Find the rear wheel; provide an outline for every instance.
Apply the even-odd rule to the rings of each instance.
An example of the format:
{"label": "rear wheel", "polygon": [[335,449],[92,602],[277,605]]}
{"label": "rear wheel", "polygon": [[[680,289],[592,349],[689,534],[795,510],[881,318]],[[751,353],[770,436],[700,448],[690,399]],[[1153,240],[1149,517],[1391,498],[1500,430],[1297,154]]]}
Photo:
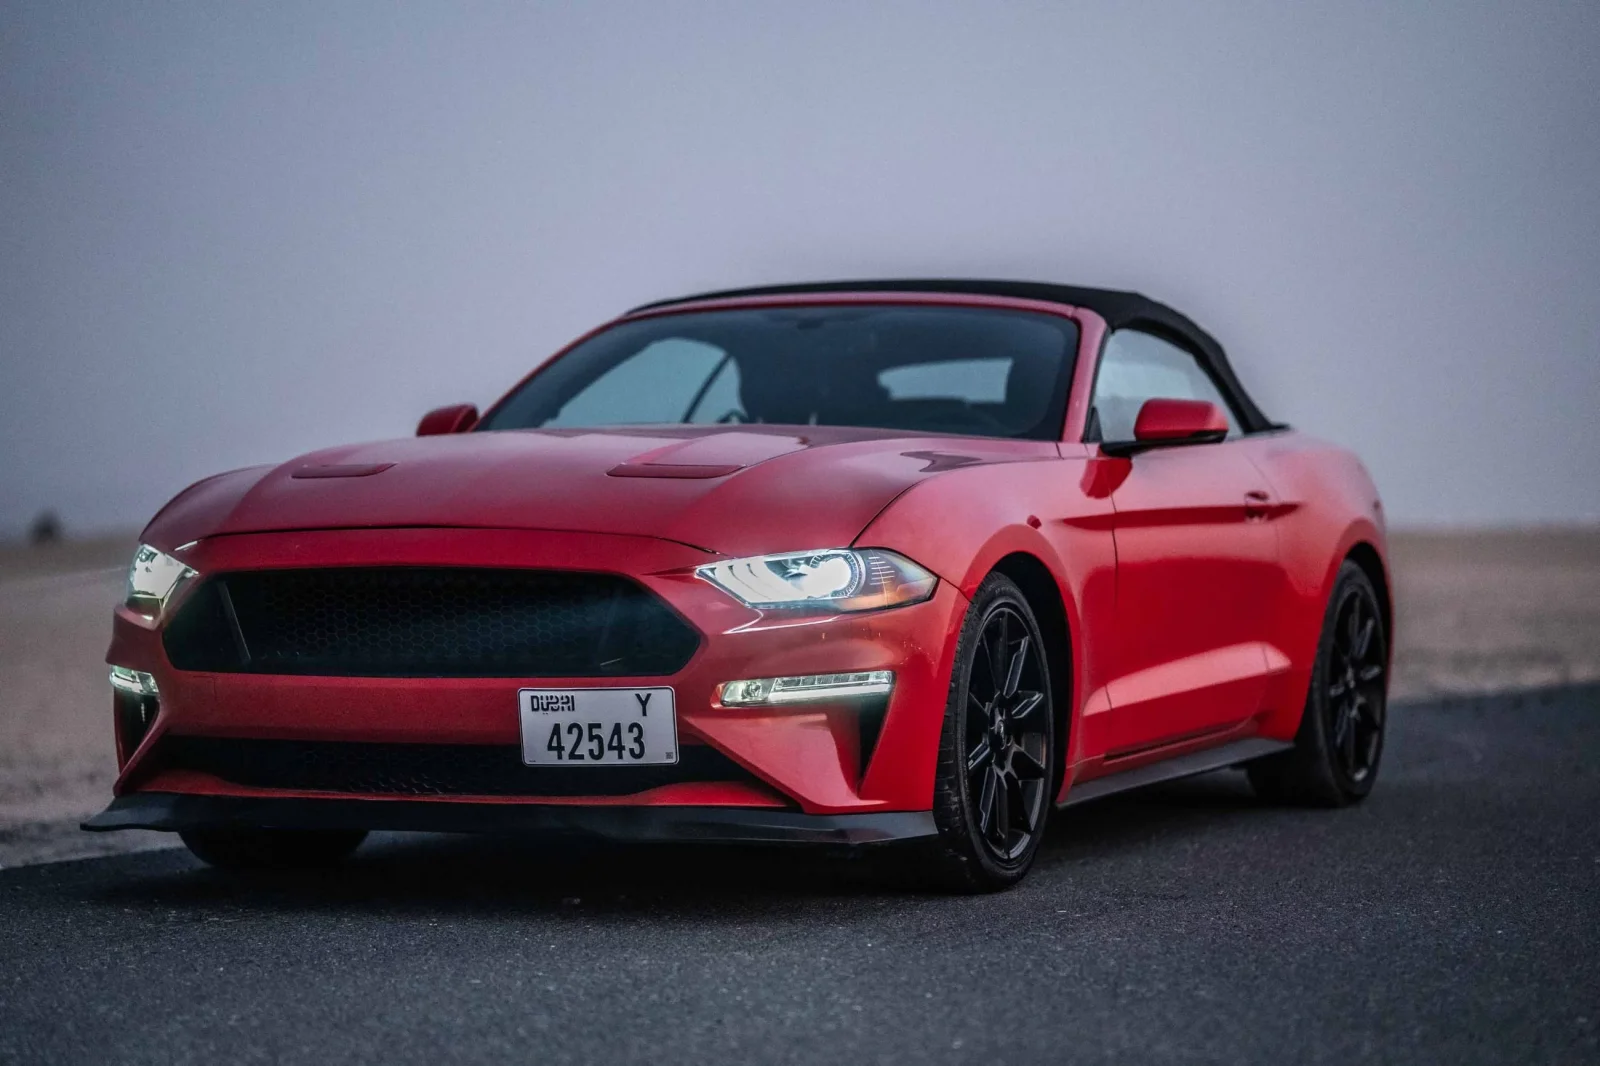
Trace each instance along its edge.
{"label": "rear wheel", "polygon": [[358,848],[368,834],[358,830],[296,830],[249,828],[218,828],[183,831],[179,836],[193,854],[211,866],[223,869],[299,869],[331,866],[346,858]]}
{"label": "rear wheel", "polygon": [[1022,591],[1002,574],[990,574],[973,598],[959,638],[938,757],[933,813],[940,832],[933,857],[936,877],[948,886],[963,891],[991,891],[1011,886],[1023,877],[1034,860],[1051,807],[1055,742],[1050,678],[1038,624]]}
{"label": "rear wheel", "polygon": [[1357,564],[1347,561],[1342,565],[1326,610],[1322,635],[1301,725],[1291,750],[1249,764],[1246,771],[1257,794],[1269,800],[1315,806],[1341,806],[1360,801],[1371,791],[1377,777],[1385,733],[1388,650],[1382,612],[1370,579]]}

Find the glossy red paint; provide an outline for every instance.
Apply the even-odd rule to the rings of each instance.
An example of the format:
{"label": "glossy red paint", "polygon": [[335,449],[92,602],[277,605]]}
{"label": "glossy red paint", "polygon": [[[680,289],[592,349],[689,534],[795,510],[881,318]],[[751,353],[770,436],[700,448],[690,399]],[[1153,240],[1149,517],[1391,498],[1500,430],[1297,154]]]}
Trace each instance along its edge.
{"label": "glossy red paint", "polygon": [[[769,617],[745,607],[693,575],[693,569],[716,555],[655,537],[537,530],[398,528],[234,535],[203,538],[180,556],[201,573],[291,567],[512,565],[546,569],[619,572],[633,578],[676,608],[704,637],[701,648],[673,679],[682,741],[712,744],[773,787],[762,804],[783,796],[810,813],[917,809],[916,782],[892,760],[874,761],[865,781],[858,770],[853,714],[849,706],[805,705],[778,711],[725,708],[713,698],[718,683],[744,677],[882,669],[896,671],[896,685],[884,728],[898,732],[928,704],[939,701],[949,676],[939,662],[965,604],[956,588],[944,584],[928,602],[888,611],[805,620]],[[518,744],[516,693],[520,687],[626,686],[661,683],[655,678],[560,679],[358,678],[196,673],[174,669],[163,650],[158,626],[125,608],[117,609],[108,661],[153,673],[162,693],[162,712],[116,784],[117,794],[158,784],[142,775],[140,757],[168,732],[205,736],[450,744]],[[693,792],[695,804],[742,802],[749,789],[702,785]],[[686,802],[681,787],[636,795],[639,803]],[[231,794],[223,782],[211,781],[209,794]]]}
{"label": "glossy red paint", "polygon": [[478,421],[478,412],[475,405],[467,404],[455,404],[434,409],[425,414],[419,422],[416,432],[418,437],[441,435],[466,432]]}
{"label": "glossy red paint", "polygon": [[1141,406],[1134,427],[1135,441],[1150,443],[1183,441],[1214,434],[1221,436],[1227,433],[1229,424],[1223,412],[1214,404],[1204,401],[1163,398],[1152,398]]}
{"label": "glossy red paint", "polygon": [[[678,611],[701,635],[701,648],[672,678],[606,678],[604,685],[669,684],[675,689],[683,743],[713,745],[761,783],[676,785],[624,797],[477,797],[478,802],[793,807],[809,813],[928,810],[956,639],[970,598],[991,570],[1031,576],[1036,612],[1062,621],[1053,674],[1063,744],[1061,799],[1077,783],[1245,736],[1291,739],[1300,721],[1325,601],[1341,561],[1354,551],[1386,589],[1384,528],[1375,488],[1354,456],[1287,429],[1117,456],[1084,439],[1089,399],[1106,323],[1091,312],[1040,301],[964,295],[853,293],[712,300],[641,312],[632,318],[734,307],[897,302],[1021,308],[1076,319],[1082,339],[1060,442],[907,435],[886,430],[756,425],[461,433],[464,408],[443,408],[424,419],[415,438],[331,448],[284,464],[229,472],[190,486],[157,515],[141,538],[202,572],[360,565],[501,566],[614,572],[633,578]],[[180,672],[165,657],[159,625],[119,607],[107,662],[153,673],[163,694],[160,716],[136,751],[122,750],[118,795],[147,791],[246,796],[260,792],[194,773],[164,771],[147,757],[165,735],[514,745],[518,679],[280,677]],[[890,610],[801,620],[750,610],[692,574],[695,566],[718,558],[840,546],[888,548],[916,561],[941,579],[929,602]],[[715,687],[733,678],[892,669],[896,682],[875,750],[863,773],[854,711],[846,704],[757,711],[720,706]],[[1212,427],[1217,409],[1167,400],[1139,416],[1140,439],[1155,444]],[[592,679],[540,679],[547,688],[600,684]],[[302,470],[362,470],[362,476],[301,474]]]}

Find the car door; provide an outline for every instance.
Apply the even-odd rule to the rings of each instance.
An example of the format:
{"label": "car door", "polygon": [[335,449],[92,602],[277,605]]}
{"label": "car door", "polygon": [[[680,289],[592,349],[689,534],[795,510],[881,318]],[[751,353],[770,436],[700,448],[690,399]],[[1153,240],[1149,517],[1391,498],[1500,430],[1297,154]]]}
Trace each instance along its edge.
{"label": "car door", "polygon": [[1096,461],[1114,465],[1111,478],[1116,556],[1115,665],[1097,749],[1111,756],[1226,729],[1256,714],[1265,695],[1270,597],[1278,593],[1278,546],[1270,521],[1270,486],[1247,456],[1238,411],[1191,352],[1151,333],[1126,328],[1110,335],[1103,348],[1092,401],[1088,435],[1103,442],[1130,441],[1141,404],[1154,397],[1211,401],[1228,416],[1230,430],[1223,442],[1151,448],[1127,457],[1103,456]]}

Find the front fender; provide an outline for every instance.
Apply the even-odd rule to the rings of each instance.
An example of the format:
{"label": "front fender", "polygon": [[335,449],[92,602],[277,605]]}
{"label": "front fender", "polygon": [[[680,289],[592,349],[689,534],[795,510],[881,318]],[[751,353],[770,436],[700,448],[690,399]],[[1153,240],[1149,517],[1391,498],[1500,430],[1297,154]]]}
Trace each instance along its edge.
{"label": "front fender", "polygon": [[971,598],[987,576],[1011,556],[1026,555],[1038,561],[1051,575],[1066,621],[1071,676],[1063,687],[1069,712],[1068,765],[1079,760],[1077,723],[1082,716],[1110,708],[1105,688],[1110,679],[1115,601],[1115,554],[1110,497],[1085,491],[1088,459],[1075,457],[951,471],[913,486],[886,508],[858,537],[856,545],[888,548],[912,558]]}

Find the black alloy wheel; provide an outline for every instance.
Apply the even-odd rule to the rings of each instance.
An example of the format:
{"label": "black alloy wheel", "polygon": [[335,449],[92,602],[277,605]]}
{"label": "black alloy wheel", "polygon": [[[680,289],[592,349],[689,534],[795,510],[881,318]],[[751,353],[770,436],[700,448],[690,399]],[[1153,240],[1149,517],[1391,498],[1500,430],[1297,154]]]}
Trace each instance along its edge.
{"label": "black alloy wheel", "polygon": [[1385,712],[1385,673],[1386,653],[1376,606],[1356,584],[1346,589],[1335,620],[1331,662],[1326,676],[1330,739],[1336,767],[1346,782],[1356,785],[1375,773],[1382,744]]}
{"label": "black alloy wheel", "polygon": [[1001,574],[989,576],[972,602],[959,640],[941,743],[934,809],[940,833],[935,860],[942,881],[962,890],[983,891],[1007,887],[1024,876],[1036,854],[1053,800],[1055,733],[1049,671],[1039,626],[1019,587]]}
{"label": "black alloy wheel", "polygon": [[978,654],[969,675],[967,692],[966,765],[969,796],[976,797],[975,808],[981,840],[998,861],[1010,862],[1028,848],[1042,819],[1047,790],[1049,732],[1044,711],[1045,695],[1040,678],[1040,651],[1021,616],[1011,606],[999,605],[988,615],[979,639]]}
{"label": "black alloy wheel", "polygon": [[1317,657],[1300,727],[1291,750],[1251,762],[1246,768],[1255,791],[1268,800],[1314,806],[1342,806],[1359,801],[1369,794],[1376,780],[1383,749],[1386,720],[1388,645],[1385,621],[1372,582],[1359,566],[1348,560],[1342,565],[1327,606]]}

